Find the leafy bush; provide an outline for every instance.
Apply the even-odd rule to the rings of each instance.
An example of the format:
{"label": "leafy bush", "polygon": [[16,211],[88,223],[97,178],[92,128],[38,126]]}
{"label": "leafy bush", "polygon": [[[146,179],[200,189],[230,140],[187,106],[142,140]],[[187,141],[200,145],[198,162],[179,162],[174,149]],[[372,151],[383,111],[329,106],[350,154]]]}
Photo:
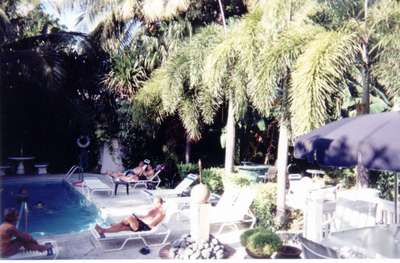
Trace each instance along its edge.
{"label": "leafy bush", "polygon": [[232,185],[241,187],[245,187],[251,185],[252,183],[253,182],[251,177],[247,175],[239,173],[233,173],[229,176],[227,176],[223,178],[224,185]]}
{"label": "leafy bush", "polygon": [[251,207],[254,214],[257,219],[257,225],[265,228],[276,229],[277,227],[274,220],[276,213],[276,209],[277,183],[268,183],[266,184],[259,184],[257,187],[257,194],[255,199]]}
{"label": "leafy bush", "polygon": [[282,229],[289,229],[297,231],[299,231],[303,229],[304,216],[302,210],[296,209],[290,209],[290,208],[286,210],[287,217],[285,221],[281,227],[279,228]]}
{"label": "leafy bush", "polygon": [[241,236],[241,242],[247,249],[250,253],[258,257],[267,257],[272,255],[282,244],[280,237],[271,230],[263,228],[258,228],[254,229],[251,229],[244,232]]}
{"label": "leafy bush", "polygon": [[222,193],[224,188],[223,185],[223,180],[224,170],[221,168],[207,168],[209,169],[204,169],[202,172],[202,182],[207,185],[210,191],[214,193],[220,194]]}
{"label": "leafy bush", "polygon": [[394,200],[394,193],[395,185],[394,187],[395,181],[395,173],[391,172],[381,172],[379,176],[377,182],[377,188],[379,191],[379,197],[387,200],[392,201]]}
{"label": "leafy bush", "polygon": [[346,168],[344,169],[340,169],[335,172],[335,173],[339,179],[344,188],[350,188],[354,186],[356,182],[355,170],[352,168]]}
{"label": "leafy bush", "polygon": [[183,178],[188,174],[191,173],[198,173],[198,164],[194,163],[180,163],[177,165],[180,176]]}
{"label": "leafy bush", "polygon": [[240,242],[242,246],[247,247],[248,240],[250,236],[261,230],[260,228],[253,228],[255,229],[250,229],[243,232],[240,237]]}

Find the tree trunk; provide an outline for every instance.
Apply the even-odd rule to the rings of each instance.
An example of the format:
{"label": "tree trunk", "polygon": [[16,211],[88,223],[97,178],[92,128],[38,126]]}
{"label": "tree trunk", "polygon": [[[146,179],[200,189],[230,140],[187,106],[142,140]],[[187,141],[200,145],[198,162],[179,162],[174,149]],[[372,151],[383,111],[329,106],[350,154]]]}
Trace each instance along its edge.
{"label": "tree trunk", "polygon": [[370,111],[370,76],[369,67],[368,44],[368,39],[364,39],[365,43],[362,46],[362,55],[363,59],[362,74],[362,83],[363,87],[362,100],[362,109],[361,113],[364,114],[368,114]]}
{"label": "tree trunk", "polygon": [[[227,131],[226,136],[225,160],[225,164],[224,171],[225,169],[225,174],[229,174],[234,171],[233,170],[234,161],[235,147],[235,128],[234,111],[232,99],[232,94],[231,91],[229,95],[228,110],[227,124],[226,127]],[[227,30],[225,16],[222,1],[218,0],[218,2],[221,14],[222,22],[224,30],[224,36],[226,36]]]}
{"label": "tree trunk", "polygon": [[186,135],[185,155],[185,162],[186,164],[190,163],[191,155],[191,141],[188,135],[187,137]]}
{"label": "tree trunk", "polygon": [[232,96],[230,96],[229,99],[227,124],[226,125],[226,131],[227,129],[226,138],[225,159],[225,172],[226,174],[230,174],[233,170],[234,163],[235,143],[235,126],[234,111],[232,99]]}
{"label": "tree trunk", "polygon": [[[363,88],[361,108],[357,113],[357,115],[368,114],[370,111],[370,72],[369,65],[370,61],[369,56],[369,51],[368,47],[369,41],[368,35],[365,35],[363,39],[361,55],[362,59],[362,67],[361,71]],[[358,156],[359,161],[357,162],[359,163],[356,167],[356,178],[357,186],[361,188],[368,187],[369,183],[369,178],[367,170],[362,166],[360,160],[361,156]],[[364,20],[365,30],[367,30],[367,23],[366,23],[368,15],[368,0],[364,0]]]}
{"label": "tree trunk", "polygon": [[280,124],[280,131],[279,135],[277,160],[276,164],[277,168],[277,215],[276,220],[278,224],[282,224],[285,220],[286,216],[285,212],[286,192],[287,171],[288,151],[288,123],[286,119],[282,116]]}

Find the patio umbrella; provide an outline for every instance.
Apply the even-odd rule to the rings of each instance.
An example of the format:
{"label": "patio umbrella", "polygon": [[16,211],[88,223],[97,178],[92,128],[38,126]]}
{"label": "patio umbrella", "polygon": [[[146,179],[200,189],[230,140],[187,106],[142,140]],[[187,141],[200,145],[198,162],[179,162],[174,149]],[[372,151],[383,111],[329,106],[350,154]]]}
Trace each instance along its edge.
{"label": "patio umbrella", "polygon": [[[375,170],[400,171],[400,112],[386,112],[359,116],[350,118],[345,118],[328,124],[296,139],[294,147],[294,154],[295,158],[305,159],[323,166],[346,167],[351,167],[360,164],[364,167],[371,170]],[[397,210],[398,182],[396,174],[395,205],[395,219],[397,223]]]}

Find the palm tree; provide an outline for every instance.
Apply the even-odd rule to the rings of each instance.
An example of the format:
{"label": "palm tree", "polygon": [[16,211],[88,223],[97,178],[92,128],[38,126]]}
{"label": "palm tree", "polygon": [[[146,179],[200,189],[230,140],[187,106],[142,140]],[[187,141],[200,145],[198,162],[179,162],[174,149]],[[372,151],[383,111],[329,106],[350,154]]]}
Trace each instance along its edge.
{"label": "palm tree", "polygon": [[[294,135],[299,134],[320,126],[338,116],[338,109],[337,101],[343,101],[346,95],[345,89],[350,88],[349,83],[356,85],[357,74],[360,64],[361,53],[366,50],[363,46],[363,32],[356,20],[348,17],[339,17],[338,12],[332,23],[326,24],[318,20],[327,9],[320,5],[308,9],[310,12],[300,20],[290,22],[290,27],[284,28],[273,37],[274,40],[261,51],[259,64],[252,97],[265,98],[269,95],[270,99],[254,105],[260,110],[268,109],[269,103],[278,94],[282,95],[283,100],[280,105],[289,105],[283,113],[288,109],[290,114],[283,114],[281,122],[287,121],[289,116]],[[380,33],[398,28],[394,22],[398,21],[398,4],[393,1],[381,1],[371,8],[369,19],[375,18],[373,26],[380,29]],[[284,189],[287,148],[285,136],[288,132],[284,131],[280,135],[279,147],[282,151],[283,160],[280,164],[278,156],[278,182],[278,211],[284,214]],[[376,52],[386,50],[394,51],[398,49],[398,41],[383,47],[383,43],[378,41],[376,46],[371,49],[370,54],[375,54],[374,62],[379,70],[385,66],[377,59]],[[289,16],[297,18],[301,9],[293,8],[298,11]],[[387,62],[387,54],[382,56],[382,62]],[[398,69],[398,62],[391,60],[394,66]],[[285,102],[285,96],[288,92],[289,101]],[[303,23],[311,18],[313,23]],[[382,38],[390,42],[392,37]],[[310,7],[314,5],[311,1],[307,1]],[[375,91],[378,87],[370,87]],[[386,24],[382,21],[392,21]],[[393,87],[387,87],[395,92]],[[273,8],[269,5],[270,13]],[[296,4],[294,0],[291,4]],[[376,79],[373,83],[377,83]]]}
{"label": "palm tree", "polygon": [[202,119],[206,120],[205,115],[212,115],[214,110],[210,108],[211,112],[202,111],[201,105],[203,104],[202,97],[198,94],[202,92],[202,85],[203,61],[209,50],[217,43],[221,41],[220,35],[221,31],[218,25],[211,25],[201,29],[200,31],[185,41],[172,53],[161,67],[153,72],[151,79],[145,83],[142,89],[138,92],[134,102],[136,106],[152,109],[157,112],[158,119],[161,120],[169,115],[173,115],[177,113],[180,118],[190,140],[197,140],[201,138]]}
{"label": "palm tree", "polygon": [[[368,1],[360,1],[352,2],[352,9],[348,5],[337,6],[333,9],[322,9],[322,13],[330,14],[335,22],[330,25],[324,25],[328,31],[312,42],[299,60],[297,73],[293,75],[293,107],[296,108],[300,105],[309,105],[319,97],[343,99],[343,87],[347,85],[345,80],[361,87],[362,91],[361,113],[369,112],[370,94],[379,94],[383,91],[393,97],[398,86],[398,82],[393,85],[382,86],[378,81],[386,79],[380,75],[389,76],[380,69],[387,68],[387,54],[398,48],[398,42],[391,40],[394,34],[398,34],[400,21],[400,6],[397,1],[387,0],[380,0],[368,5]],[[294,118],[299,120],[295,126],[295,132],[298,134],[319,126],[326,122],[329,118],[329,111],[333,106],[333,101],[328,99],[325,107],[303,107],[294,113]],[[357,177],[359,186],[368,186],[368,178],[366,172],[360,172]],[[334,60],[316,60],[322,52],[334,58]],[[396,69],[400,64],[392,59],[390,68]],[[310,122],[311,117],[316,119],[314,123]],[[348,9],[354,12],[343,12]],[[306,84],[309,91],[303,88]],[[317,48],[321,51],[312,52]],[[394,72],[389,68],[387,72]]]}
{"label": "palm tree", "polygon": [[[213,99],[203,100],[208,103],[203,105],[204,109],[214,108],[214,114],[218,108],[226,101],[228,105],[227,134],[225,161],[225,172],[228,174],[232,172],[235,147],[235,122],[243,116],[246,111],[248,104],[246,84],[249,80],[247,77],[252,64],[254,63],[259,42],[257,40],[259,29],[258,25],[261,20],[262,14],[259,8],[246,15],[241,21],[232,24],[226,32],[224,40],[212,50],[205,60],[205,68],[203,72],[203,77],[205,85],[205,90],[201,95]],[[208,122],[213,118],[213,115],[206,115]]]}

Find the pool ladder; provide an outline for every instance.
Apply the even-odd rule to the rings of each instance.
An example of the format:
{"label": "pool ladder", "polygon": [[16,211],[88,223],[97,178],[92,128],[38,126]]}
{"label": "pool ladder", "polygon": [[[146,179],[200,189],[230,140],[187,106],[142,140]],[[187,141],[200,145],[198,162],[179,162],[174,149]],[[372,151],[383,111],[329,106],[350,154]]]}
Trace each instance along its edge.
{"label": "pool ladder", "polygon": [[28,212],[29,214],[28,206],[26,201],[22,201],[21,204],[19,212],[19,217],[16,226],[17,230],[18,229],[22,218],[23,212],[25,212],[25,232],[29,231],[28,230]]}
{"label": "pool ladder", "polygon": [[77,170],[79,173],[79,180],[82,180],[83,178],[83,168],[78,165],[73,165],[75,166],[72,166],[66,174],[64,178],[66,180],[68,180]]}

